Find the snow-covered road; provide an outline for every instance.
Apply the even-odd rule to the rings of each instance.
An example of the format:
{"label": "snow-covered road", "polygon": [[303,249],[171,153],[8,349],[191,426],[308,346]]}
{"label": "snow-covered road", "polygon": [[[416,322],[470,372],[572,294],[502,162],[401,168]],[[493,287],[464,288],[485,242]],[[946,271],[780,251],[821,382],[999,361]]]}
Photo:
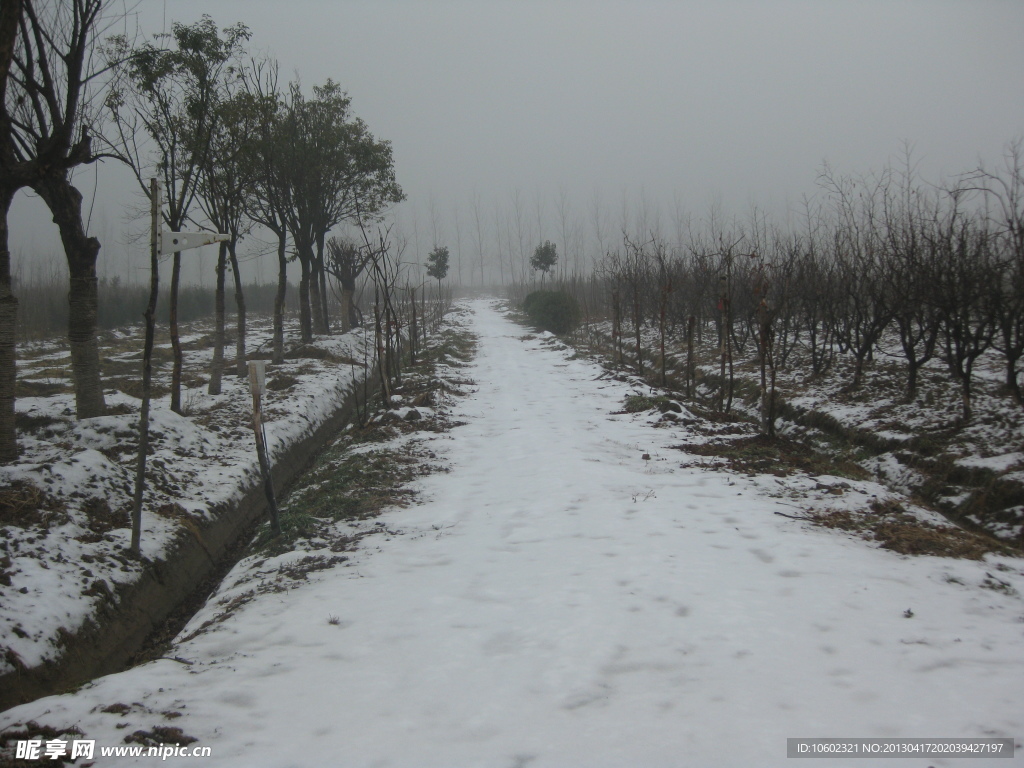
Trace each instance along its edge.
{"label": "snow-covered road", "polygon": [[[31,718],[56,725],[76,722],[101,745],[119,743],[124,733],[163,722],[158,712],[183,713],[168,722],[212,747],[213,758],[192,764],[255,766],[587,766],[788,766],[786,737],[1024,737],[1024,604],[1018,596],[979,586],[1001,561],[1000,579],[1024,589],[1020,560],[990,558],[986,563],[900,556],[837,532],[820,530],[772,513],[792,510],[758,491],[764,486],[735,474],[680,467],[686,427],[653,429],[645,416],[618,414],[629,386],[601,376],[601,368],[510,323],[488,301],[475,301],[472,329],[480,337],[476,360],[462,373],[475,381],[475,393],[459,401],[454,416],[467,423],[428,440],[452,470],[417,481],[424,503],[384,513],[388,528],[403,531],[353,554],[353,565],[324,572],[292,592],[262,596],[211,631],[174,650],[193,666],[165,659],[99,681],[72,696],[54,697],[0,715],[0,728]],[[969,765],[974,761],[935,758],[869,761],[871,766]],[[95,711],[112,703],[137,704],[127,715]],[[864,765],[864,761],[831,759],[811,765]],[[1016,758],[983,764],[1024,765],[1020,748]]]}

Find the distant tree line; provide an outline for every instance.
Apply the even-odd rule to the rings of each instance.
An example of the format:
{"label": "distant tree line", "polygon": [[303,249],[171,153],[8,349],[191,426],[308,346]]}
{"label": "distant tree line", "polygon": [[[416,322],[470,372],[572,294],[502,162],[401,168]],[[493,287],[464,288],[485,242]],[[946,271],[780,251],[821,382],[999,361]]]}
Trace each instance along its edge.
{"label": "distant tree line", "polygon": [[[67,288],[65,279],[58,283],[38,280],[30,283],[15,282],[14,289],[19,298],[18,315],[18,341],[50,339],[67,332],[68,316]],[[149,287],[141,285],[126,283],[117,277],[98,279],[98,300],[97,326],[100,331],[122,328],[139,324],[148,299]],[[179,290],[177,312],[180,322],[187,322],[208,319],[214,315],[216,304],[216,293],[214,287],[198,285],[182,285]],[[250,312],[269,317],[273,312],[277,287],[274,283],[245,285],[246,304]],[[162,325],[168,325],[170,309],[170,288],[166,286],[160,290],[157,309],[157,318]],[[296,286],[289,282],[288,292],[296,292]]]}

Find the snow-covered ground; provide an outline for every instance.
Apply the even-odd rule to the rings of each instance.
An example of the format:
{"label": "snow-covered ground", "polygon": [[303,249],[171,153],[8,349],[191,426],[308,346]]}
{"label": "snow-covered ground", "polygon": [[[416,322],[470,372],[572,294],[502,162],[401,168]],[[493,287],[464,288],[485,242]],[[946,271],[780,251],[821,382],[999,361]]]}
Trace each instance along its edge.
{"label": "snow-covered ground", "polygon": [[[1018,739],[1016,757],[992,765],[1023,765],[1024,707],[1024,562],[990,555],[983,561],[901,556],[844,533],[774,514],[794,509],[768,493],[786,484],[829,487],[837,478],[751,478],[697,465],[671,446],[693,441],[682,423],[653,430],[651,415],[617,413],[632,389],[546,335],[536,336],[511,323],[489,301],[473,301],[471,329],[480,337],[476,360],[460,374],[475,381],[475,392],[457,402],[453,418],[466,422],[446,433],[420,433],[420,439],[451,469],[415,481],[422,504],[386,511],[380,520],[391,534],[351,553],[346,566],[318,572],[292,591],[263,594],[159,660],[95,681],[73,694],[40,700],[0,714],[0,730],[33,720],[59,729],[73,724],[100,745],[114,745],[138,729],[172,725],[212,749],[212,758],[180,762],[240,766],[768,766],[786,766],[787,737],[1006,737]],[[971,760],[935,758],[870,761],[872,765],[967,766]],[[853,481],[845,495],[855,499],[885,492],[879,485]],[[185,637],[218,612],[216,595],[181,634]],[[863,760],[828,759],[821,766],[863,765]],[[130,765],[128,757],[95,764]]]}
{"label": "snow-covered ground", "polygon": [[[76,632],[111,600],[119,585],[136,582],[144,568],[137,558],[129,557],[130,521],[138,447],[139,399],[112,388],[104,393],[110,415],[80,420],[74,418],[74,396],[69,392],[43,397],[20,397],[17,401],[18,416],[26,426],[19,431],[19,461],[0,467],[0,486],[12,497],[0,499],[11,519],[0,518],[0,674],[20,666],[33,667],[58,655],[62,634]],[[220,395],[208,395],[198,376],[209,369],[212,350],[203,348],[186,353],[186,386],[183,401],[187,415],[171,412],[167,394],[153,398],[150,420],[150,448],[143,508],[142,554],[149,560],[161,560],[174,551],[176,541],[217,516],[221,508],[235,503],[260,480],[251,420],[252,402],[247,378],[225,375]],[[322,425],[345,401],[356,381],[362,381],[367,335],[359,331],[318,339],[313,346],[298,349],[284,364],[270,366],[264,412],[268,446],[272,460]],[[126,351],[104,350],[104,368],[131,374],[123,379],[136,384],[141,370],[141,327],[133,335],[117,334]],[[67,351],[19,361],[20,380],[32,382],[39,366],[69,361]],[[260,321],[250,328],[250,350],[270,347],[270,321]],[[158,386],[169,383],[170,365],[158,366],[153,378]],[[156,360],[170,360],[170,344],[156,347]],[[106,383],[126,386],[123,380],[108,374]]]}
{"label": "snow-covered ground", "polygon": [[[804,414],[801,425],[792,421],[792,414],[778,417],[778,433],[817,445],[832,454],[842,449],[856,457],[855,445],[889,442],[889,449],[872,448],[856,459],[892,490],[921,497],[955,518],[964,516],[994,535],[1020,548],[1024,543],[1024,506],[1019,503],[1024,481],[1024,411],[1005,386],[1005,358],[993,348],[977,359],[973,371],[972,388],[973,418],[963,423],[961,390],[939,354],[919,370],[917,395],[912,402],[906,402],[906,367],[897,335],[891,332],[880,338],[873,359],[866,363],[862,386],[851,391],[854,363],[850,354],[837,354],[831,365],[813,376],[810,354],[804,343],[794,345],[777,371],[777,394],[780,400]],[[742,349],[735,351],[736,390],[732,410],[756,423],[759,419],[759,365],[756,342],[748,339]],[[707,333],[695,351],[698,400],[707,405],[717,401],[720,354],[715,338]],[[667,337],[668,375],[676,391],[682,391],[687,353],[681,328]],[[612,349],[611,322],[598,319],[576,335],[603,350]],[[654,326],[641,328],[648,381],[654,381],[651,362],[659,360],[659,330]],[[627,330],[624,351],[628,358],[635,355],[631,328]],[[982,470],[964,484],[963,472],[953,470]],[[917,471],[931,465],[931,472]],[[834,424],[824,429],[823,420]]]}

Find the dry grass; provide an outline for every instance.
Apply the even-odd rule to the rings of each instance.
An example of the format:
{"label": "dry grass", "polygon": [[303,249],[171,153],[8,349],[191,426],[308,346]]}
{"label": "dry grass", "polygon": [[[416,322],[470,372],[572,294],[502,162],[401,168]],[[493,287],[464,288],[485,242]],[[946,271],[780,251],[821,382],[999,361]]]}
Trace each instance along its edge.
{"label": "dry grass", "polygon": [[95,534],[104,534],[112,530],[130,528],[131,524],[130,513],[130,507],[126,506],[113,510],[105,498],[91,497],[83,505],[83,510],[87,516],[89,529]]}
{"label": "dry grass", "polygon": [[846,460],[839,460],[819,454],[806,445],[783,437],[769,438],[759,434],[717,442],[685,444],[674,447],[686,452],[697,455],[718,457],[726,460],[726,468],[746,474],[771,474],[781,477],[798,471],[811,475],[831,475],[855,479],[866,479],[870,474],[854,462]]}
{"label": "dry grass", "polygon": [[65,505],[59,500],[49,495],[34,485],[20,481],[16,481],[0,489],[0,525],[10,525],[26,529],[36,526],[48,530],[53,524],[63,524],[69,519]]}
{"label": "dry grass", "polygon": [[298,383],[298,379],[293,376],[285,374],[279,374],[267,382],[266,387],[268,390],[275,391],[281,391],[286,390],[294,386]]}
{"label": "dry grass", "polygon": [[331,364],[341,364],[362,366],[363,363],[345,355],[338,355],[318,347],[311,345],[301,345],[290,350],[285,353],[284,357],[291,360],[298,359],[313,359],[322,361]]}
{"label": "dry grass", "polygon": [[817,526],[853,532],[868,540],[877,541],[881,548],[888,549],[904,555],[925,555],[980,560],[988,553],[1003,554],[1014,554],[1012,550],[996,541],[952,526],[940,527],[917,519],[903,511],[899,504],[877,505],[869,512],[855,512],[847,510],[826,510],[811,513],[807,518]]}
{"label": "dry grass", "polygon": [[[115,389],[127,395],[138,399],[142,399],[142,380],[137,374],[133,376],[110,377],[104,380],[104,387]],[[168,386],[155,382],[151,382],[151,398],[163,397],[169,394],[170,390]]]}
{"label": "dry grass", "polygon": [[37,433],[59,424],[66,424],[67,422],[60,418],[44,414],[37,414],[18,411],[15,415],[16,428],[20,431],[26,433]]}

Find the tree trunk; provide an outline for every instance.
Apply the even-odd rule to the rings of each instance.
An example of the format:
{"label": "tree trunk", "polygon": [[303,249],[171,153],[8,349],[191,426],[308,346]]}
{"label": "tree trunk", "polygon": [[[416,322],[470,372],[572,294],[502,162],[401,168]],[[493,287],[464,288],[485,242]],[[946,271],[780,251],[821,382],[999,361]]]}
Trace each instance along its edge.
{"label": "tree trunk", "polygon": [[321,314],[318,320],[319,332],[325,334],[330,335],[330,323],[328,301],[328,288],[327,284],[328,278],[325,268],[324,259],[324,243],[325,233],[321,232],[317,238],[317,249],[315,267],[318,277],[318,283],[320,310]]}
{"label": "tree trunk", "polygon": [[666,324],[667,302],[667,292],[663,286],[659,311],[660,356],[661,380],[661,386],[667,387],[666,352]]}
{"label": "tree trunk", "polygon": [[339,281],[341,286],[341,320],[342,324],[341,329],[342,333],[346,333],[352,330],[356,323],[354,303],[355,280],[343,279]]}
{"label": "tree trunk", "polygon": [[15,461],[18,454],[15,421],[17,300],[13,293],[10,268],[10,254],[8,248],[8,214],[15,192],[4,188],[0,193],[0,462],[7,463]]}
{"label": "tree trunk", "polygon": [[14,161],[11,128],[6,107],[8,77],[23,9],[21,0],[5,0],[0,6],[0,105],[0,135],[3,139],[0,149],[1,173],[4,182],[0,188],[0,463],[15,462],[18,453],[15,420],[17,300],[12,291],[10,263],[8,215],[13,198],[21,184],[8,176],[8,164]]}
{"label": "tree trunk", "polygon": [[97,239],[86,234],[81,211],[82,194],[70,183],[65,174],[47,177],[32,186],[46,203],[59,229],[69,269],[70,283],[68,298],[69,302],[69,326],[68,335],[76,400],[76,411],[79,419],[103,415],[105,411],[101,377],[97,334],[98,298],[98,284],[96,265],[100,244]]}
{"label": "tree trunk", "polygon": [[855,362],[853,379],[846,389],[846,391],[856,391],[861,387],[863,379],[863,372],[865,360],[863,356],[858,352],[855,356]]}
{"label": "tree trunk", "polygon": [[309,285],[308,290],[310,303],[311,323],[313,333],[321,334],[325,333],[323,326],[323,317],[321,303],[321,297],[320,282],[322,278],[322,273],[318,270],[315,255],[311,255],[309,261]]}
{"label": "tree trunk", "polygon": [[286,234],[283,228],[278,234],[278,278],[277,291],[275,297],[273,327],[273,342],[272,363],[281,364],[284,360],[283,322],[285,307],[287,280]]}
{"label": "tree trunk", "polygon": [[301,271],[299,287],[300,319],[300,327],[301,341],[307,344],[312,342],[312,324],[310,302],[310,263],[308,254],[303,252],[300,245],[299,256]]}
{"label": "tree trunk", "polygon": [[98,317],[98,281],[95,266],[95,259],[85,262],[76,258],[76,264],[70,265],[69,316],[69,340],[75,384],[76,410],[79,419],[103,415],[106,411],[102,385],[99,351],[97,335]]}
{"label": "tree trunk", "polygon": [[227,255],[227,242],[220,242],[218,249],[218,258],[216,268],[215,310],[215,322],[213,355],[208,390],[209,395],[221,395],[224,363],[225,329],[225,278]]}
{"label": "tree trunk", "polygon": [[920,365],[917,361],[908,359],[907,381],[905,399],[905,403],[909,404],[913,403],[916,398],[918,387],[918,372]]}
{"label": "tree trunk", "polygon": [[244,379],[247,375],[246,350],[246,309],[240,272],[236,254],[236,240],[228,242],[228,251],[234,280],[237,315],[236,354],[236,372],[239,378]]}
{"label": "tree trunk", "polygon": [[1016,365],[1019,358],[1006,355],[1006,387],[1018,404],[1024,405],[1024,396],[1022,394],[1018,379],[1018,375],[1016,369]]}
{"label": "tree trunk", "polygon": [[963,423],[966,425],[971,422],[973,414],[972,406],[971,375],[969,371],[967,374],[961,377],[961,390],[962,412]]}
{"label": "tree trunk", "polygon": [[181,386],[183,366],[183,358],[178,323],[178,302],[181,266],[181,252],[175,252],[173,256],[172,269],[172,277],[170,289],[169,330],[173,354],[173,362],[170,399],[170,407],[173,412],[181,414]]}

